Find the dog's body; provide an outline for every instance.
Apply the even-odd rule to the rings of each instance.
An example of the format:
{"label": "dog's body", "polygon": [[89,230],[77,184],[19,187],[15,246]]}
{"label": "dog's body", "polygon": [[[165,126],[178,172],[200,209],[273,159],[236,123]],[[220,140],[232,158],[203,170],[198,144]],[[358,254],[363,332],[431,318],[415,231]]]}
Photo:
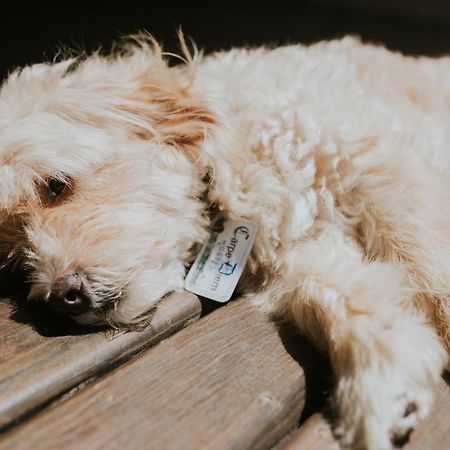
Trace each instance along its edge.
{"label": "dog's body", "polygon": [[341,419],[337,432],[344,444],[373,449],[389,449],[392,441],[404,436],[430,408],[433,387],[445,365],[450,344],[450,210],[450,59],[412,59],[348,39],[308,47],[294,46],[276,49],[232,50],[168,69],[157,46],[142,42],[118,56],[106,58],[95,55],[75,66],[73,60],[53,65],[32,66],[10,76],[0,94],[0,238],[3,243],[3,259],[26,265],[31,272],[31,296],[66,309],[80,321],[132,325],[169,291],[182,289],[185,272],[200,244],[205,241],[214,213],[257,222],[260,231],[238,289],[266,311],[294,321],[317,345],[328,353],[337,376],[335,400]]}

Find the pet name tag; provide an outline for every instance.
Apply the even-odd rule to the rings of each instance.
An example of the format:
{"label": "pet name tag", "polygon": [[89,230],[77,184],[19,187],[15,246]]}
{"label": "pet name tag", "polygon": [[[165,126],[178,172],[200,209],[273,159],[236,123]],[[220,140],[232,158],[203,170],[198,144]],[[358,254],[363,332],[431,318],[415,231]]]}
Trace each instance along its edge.
{"label": "pet name tag", "polygon": [[228,301],[231,297],[242,273],[254,243],[258,228],[256,224],[250,222],[238,220],[225,220],[223,231],[219,232],[212,231],[208,241],[197,256],[185,279],[185,289],[195,294],[223,303]]}

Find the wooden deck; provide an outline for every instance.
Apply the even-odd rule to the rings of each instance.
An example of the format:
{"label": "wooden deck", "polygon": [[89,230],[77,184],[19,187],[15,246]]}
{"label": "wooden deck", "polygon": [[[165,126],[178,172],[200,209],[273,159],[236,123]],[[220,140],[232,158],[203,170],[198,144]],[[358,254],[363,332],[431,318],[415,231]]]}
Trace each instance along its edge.
{"label": "wooden deck", "polygon": [[[195,296],[187,293],[171,296],[164,300],[148,328],[142,332],[116,333],[81,329],[65,320],[54,322],[35,309],[19,310],[8,301],[0,302],[0,449],[207,449],[335,450],[339,448],[333,439],[329,424],[321,414],[323,391],[327,389],[328,367],[308,344],[283,325],[274,323],[241,298],[201,316],[202,305]],[[408,450],[450,449],[450,394],[448,386],[443,380],[433,414],[412,435],[411,441],[404,448]]]}

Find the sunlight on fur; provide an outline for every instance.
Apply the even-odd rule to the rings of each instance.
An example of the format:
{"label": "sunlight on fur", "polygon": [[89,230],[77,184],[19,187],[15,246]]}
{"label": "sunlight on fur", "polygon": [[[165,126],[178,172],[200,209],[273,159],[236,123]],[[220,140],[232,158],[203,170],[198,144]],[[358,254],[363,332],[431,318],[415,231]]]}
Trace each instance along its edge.
{"label": "sunlight on fur", "polygon": [[338,381],[333,401],[340,418],[334,430],[344,448],[384,450],[409,433],[431,408],[434,387],[447,363],[450,346],[450,59],[410,58],[349,38],[307,46],[297,45],[278,48],[234,49],[202,57],[196,49],[191,56],[182,39],[184,62],[170,67],[161,48],[150,38],[143,35],[127,40],[115,54],[73,58],[50,64],[37,64],[12,72],[0,90],[0,256],[4,267],[25,269],[31,285],[29,299],[62,308],[78,322],[130,328],[140,324],[164,295],[183,288],[184,274],[207,236],[214,211],[234,219],[245,219],[259,224],[259,235],[237,290],[269,314],[293,321],[330,359]]}

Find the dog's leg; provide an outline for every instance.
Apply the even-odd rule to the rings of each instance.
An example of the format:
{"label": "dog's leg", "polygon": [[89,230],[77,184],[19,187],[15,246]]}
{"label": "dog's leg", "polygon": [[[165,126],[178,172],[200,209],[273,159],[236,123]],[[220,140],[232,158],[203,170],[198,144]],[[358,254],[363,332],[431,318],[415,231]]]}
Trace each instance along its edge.
{"label": "dog's leg", "polygon": [[391,448],[391,442],[405,437],[420,419],[428,413],[432,402],[433,385],[439,378],[447,357],[443,346],[433,327],[428,323],[425,314],[415,308],[405,281],[405,274],[401,267],[385,263],[364,263],[360,249],[333,226],[328,226],[313,240],[290,250],[286,255],[286,267],[281,281],[270,291],[254,300],[278,314],[293,320],[305,334],[329,354],[337,379],[337,385],[334,398],[340,417],[339,425],[336,430],[345,446],[378,450]]}
{"label": "dog's leg", "polygon": [[438,330],[445,343],[447,349],[450,353],[450,181],[444,175],[432,171],[427,163],[406,150],[398,156],[393,155],[380,160],[367,171],[360,179],[359,191],[363,202],[366,206],[364,219],[361,224],[361,234],[365,249],[370,258],[404,264],[408,271],[411,286],[416,290],[415,301],[417,306],[425,311]]}

